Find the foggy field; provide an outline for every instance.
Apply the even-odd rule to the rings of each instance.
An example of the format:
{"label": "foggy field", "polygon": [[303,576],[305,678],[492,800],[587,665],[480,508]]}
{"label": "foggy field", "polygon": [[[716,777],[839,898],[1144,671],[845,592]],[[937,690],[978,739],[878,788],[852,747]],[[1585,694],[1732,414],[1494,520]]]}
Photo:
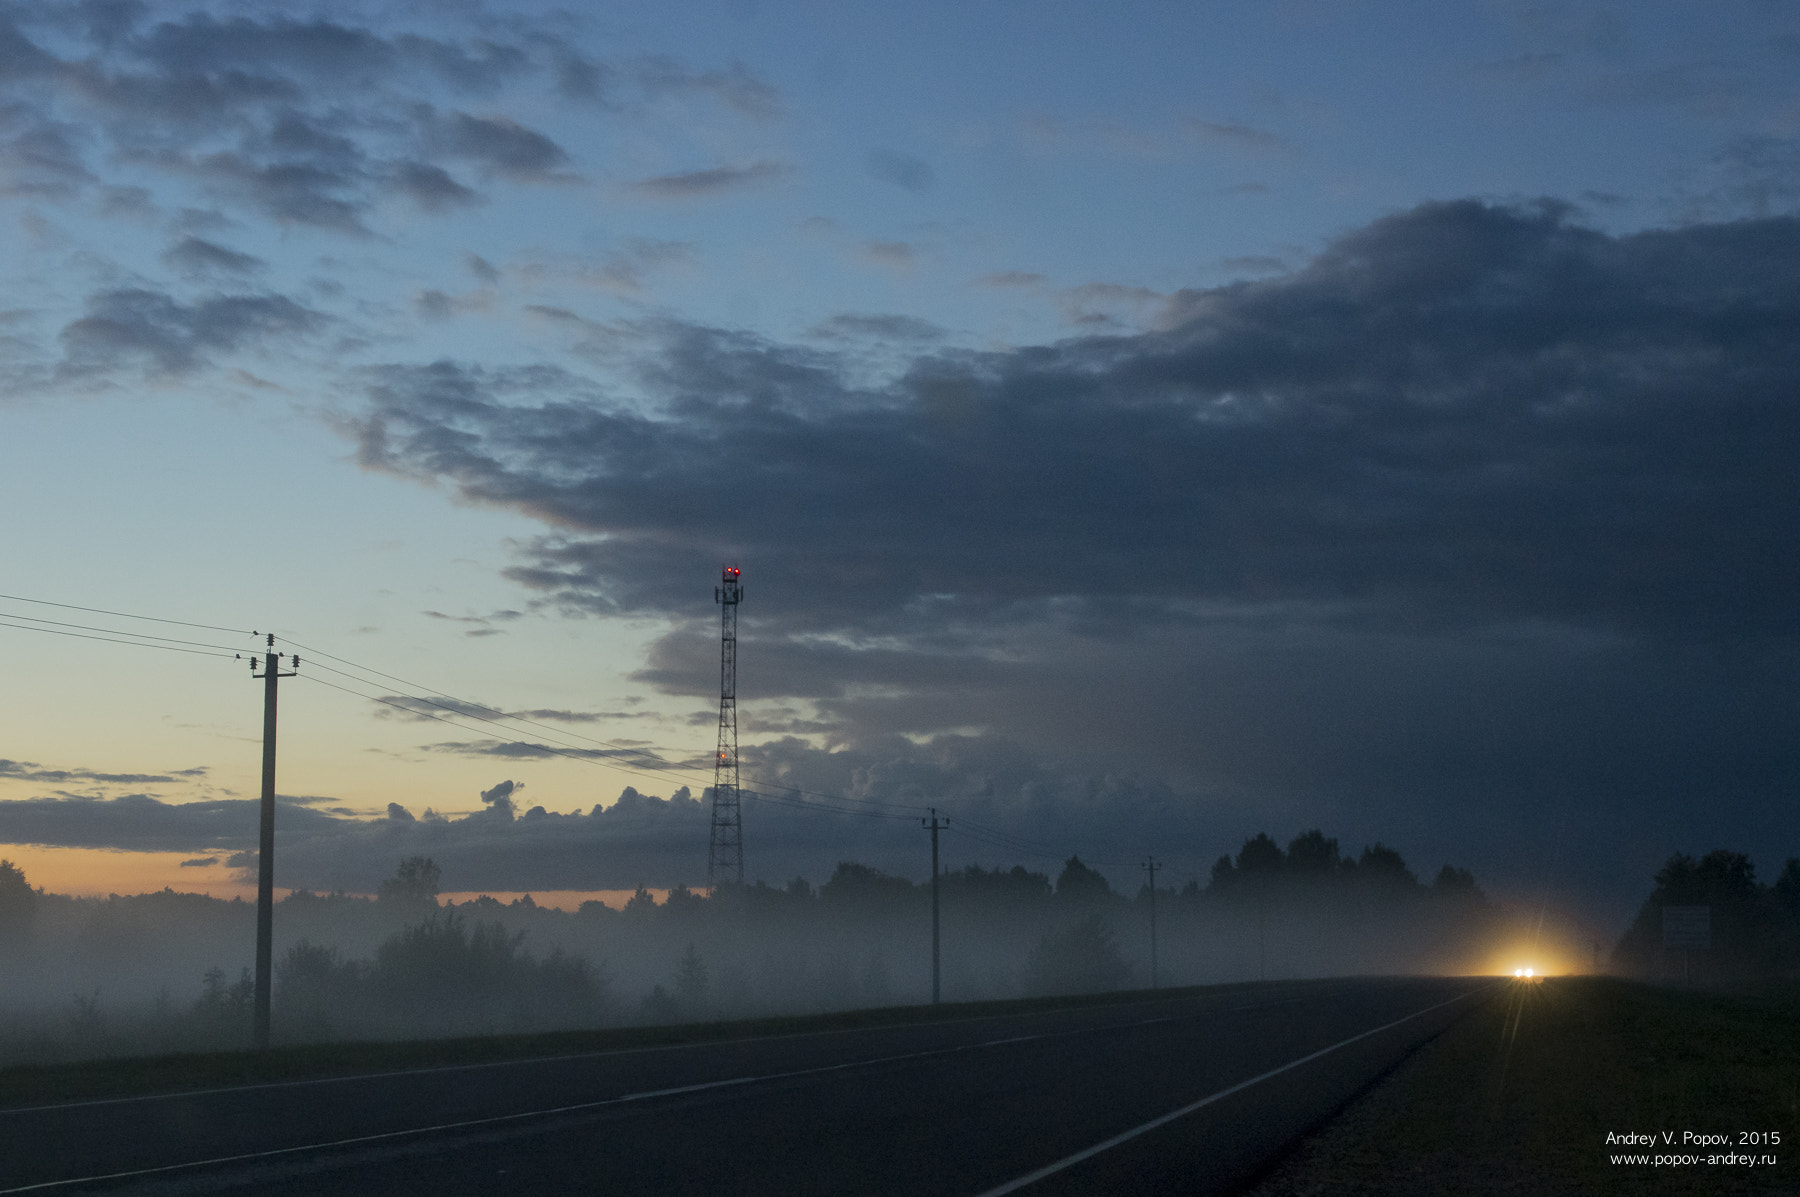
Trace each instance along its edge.
{"label": "foggy field", "polygon": [[[678,888],[660,905],[642,891],[619,911],[591,901],[575,912],[487,899],[440,907],[432,875],[407,891],[404,870],[379,898],[298,893],[277,904],[273,1020],[275,1044],[516,1034],[788,1016],[927,1003],[931,980],[929,887],[844,863],[824,886],[753,887],[711,898]],[[15,927],[4,946],[10,965],[0,977],[0,1062],[49,1064],[101,1057],[236,1050],[248,1043],[254,906],[166,892],[98,900],[38,895],[29,923]],[[1346,975],[1493,971],[1496,947],[1523,934],[1515,919],[1486,901],[1463,872],[1448,869],[1435,886],[1420,885],[1393,853],[1391,869],[1377,863],[1264,886],[1227,863],[1210,888],[1159,894],[1157,981],[1164,987]],[[1149,894],[1127,899],[1075,859],[1056,880],[1019,868],[949,872],[942,882],[942,990],[947,1003],[1147,988],[1151,983]]]}
{"label": "foggy field", "polygon": [[[1724,992],[1682,991],[1609,978],[1571,977],[1519,985],[1448,1030],[1296,1151],[1252,1192],[1250,1197],[1467,1194],[1561,1193],[1606,1194],[1792,1194],[1800,1171],[1800,987],[1789,981]],[[1614,1164],[1611,1157],[1648,1151],[1681,1154],[1680,1139],[1685,1132],[1728,1134],[1722,1154],[1774,1154],[1776,1166]],[[1676,1145],[1651,1148],[1606,1143],[1607,1133],[1674,1133]],[[1736,1145],[1741,1134],[1779,1134],[1779,1144]]]}

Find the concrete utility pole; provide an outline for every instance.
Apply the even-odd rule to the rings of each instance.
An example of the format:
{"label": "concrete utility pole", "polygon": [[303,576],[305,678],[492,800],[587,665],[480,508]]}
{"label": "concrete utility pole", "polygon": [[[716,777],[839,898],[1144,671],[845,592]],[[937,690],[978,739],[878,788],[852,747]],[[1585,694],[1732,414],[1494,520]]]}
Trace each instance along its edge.
{"label": "concrete utility pole", "polygon": [[[250,658],[252,677],[264,681],[264,719],[262,790],[260,821],[256,964],[254,1003],[253,1042],[257,1051],[269,1048],[272,962],[272,921],[277,708],[278,678],[295,676],[295,671],[281,672],[279,668],[280,655],[273,650],[274,635],[268,634],[261,675],[256,672],[258,661],[253,653]],[[300,658],[290,655],[291,664],[297,668]]]}
{"label": "concrete utility pole", "polygon": [[1154,992],[1158,987],[1158,970],[1155,873],[1161,867],[1152,856],[1147,858],[1143,866],[1149,874],[1150,914],[1151,978],[1151,987]]}
{"label": "concrete utility pole", "polygon": [[938,832],[950,825],[947,817],[940,822],[934,808],[930,808],[930,820],[921,820],[921,825],[931,832],[932,863],[931,867],[932,935],[932,1004],[939,1004],[941,996],[939,898],[939,869]]}

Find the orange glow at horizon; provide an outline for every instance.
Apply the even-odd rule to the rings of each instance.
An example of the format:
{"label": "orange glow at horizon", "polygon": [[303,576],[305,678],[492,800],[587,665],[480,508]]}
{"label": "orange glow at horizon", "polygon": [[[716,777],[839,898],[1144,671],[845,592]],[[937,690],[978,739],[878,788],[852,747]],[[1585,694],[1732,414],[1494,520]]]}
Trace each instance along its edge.
{"label": "orange glow at horizon", "polygon": [[[585,901],[598,900],[611,909],[618,910],[635,894],[635,890],[600,890],[590,891],[534,890],[530,891],[468,891],[439,894],[440,903],[455,902],[460,906],[483,896],[489,897],[505,905],[529,894],[535,905],[573,912]],[[645,887],[659,905],[666,902],[669,890]]]}
{"label": "orange glow at horizon", "polygon": [[[238,871],[222,864],[229,853],[153,852],[11,844],[0,846],[0,858],[8,859],[24,871],[28,883],[49,893],[85,897],[147,893],[172,888],[179,892],[201,893],[226,900],[236,897],[254,900],[257,892],[254,882],[245,883]],[[211,858],[215,864],[183,866],[183,861]]]}
{"label": "orange glow at horizon", "polygon": [[[79,897],[124,896],[157,892],[167,888],[183,893],[198,893],[228,901],[235,897],[254,902],[257,885],[222,863],[228,853],[206,854],[216,862],[209,865],[183,865],[183,861],[207,858],[180,852],[150,852],[12,844],[0,846],[0,856],[22,869],[29,884],[48,893]],[[636,893],[631,889],[598,890],[462,891],[440,894],[440,903],[453,901],[460,906],[485,895],[507,905],[529,893],[535,905],[573,912],[585,901],[598,900],[617,911]],[[659,905],[667,902],[669,888],[646,888]],[[275,891],[278,902],[294,891],[278,886]]]}

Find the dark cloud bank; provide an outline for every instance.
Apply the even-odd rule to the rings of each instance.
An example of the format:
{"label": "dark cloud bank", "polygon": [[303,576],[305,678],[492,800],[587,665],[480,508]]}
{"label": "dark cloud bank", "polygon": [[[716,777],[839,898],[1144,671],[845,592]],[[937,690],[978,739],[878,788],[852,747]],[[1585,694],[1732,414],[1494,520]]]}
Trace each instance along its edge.
{"label": "dark cloud bank", "polygon": [[[1791,479],[1800,439],[1800,221],[1786,217],[1605,236],[1554,204],[1507,208],[1470,201],[1425,205],[1347,234],[1296,274],[1174,296],[1157,331],[1001,352],[932,352],[883,387],[854,387],[853,359],[675,322],[612,328],[612,344],[644,346],[628,400],[549,367],[493,371],[447,362],[379,371],[359,430],[363,463],[531,513],[558,529],[527,548],[512,576],[565,609],[676,618],[639,678],[704,701],[717,657],[707,591],[721,559],[742,561],[748,587],[741,659],[747,730],[817,732],[861,759],[942,764],[947,731],[1018,750],[1047,776],[1130,776],[1173,787],[1223,835],[1324,824],[1332,834],[1398,842],[1510,878],[1598,892],[1631,892],[1670,848],[1730,843],[1789,853],[1800,848],[1782,811],[1794,775],[1799,493]],[[841,760],[798,752],[783,764],[838,792],[860,784]],[[979,769],[937,785],[979,788]]]}

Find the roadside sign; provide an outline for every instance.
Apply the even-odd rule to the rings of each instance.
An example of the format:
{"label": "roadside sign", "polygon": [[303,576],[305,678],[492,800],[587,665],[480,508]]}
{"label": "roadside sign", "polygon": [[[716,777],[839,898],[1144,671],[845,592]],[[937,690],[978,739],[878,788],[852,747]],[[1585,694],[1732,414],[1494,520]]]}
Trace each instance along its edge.
{"label": "roadside sign", "polygon": [[1710,949],[1710,907],[1705,905],[1689,906],[1677,906],[1670,905],[1662,907],[1663,929],[1663,944],[1665,948]]}

